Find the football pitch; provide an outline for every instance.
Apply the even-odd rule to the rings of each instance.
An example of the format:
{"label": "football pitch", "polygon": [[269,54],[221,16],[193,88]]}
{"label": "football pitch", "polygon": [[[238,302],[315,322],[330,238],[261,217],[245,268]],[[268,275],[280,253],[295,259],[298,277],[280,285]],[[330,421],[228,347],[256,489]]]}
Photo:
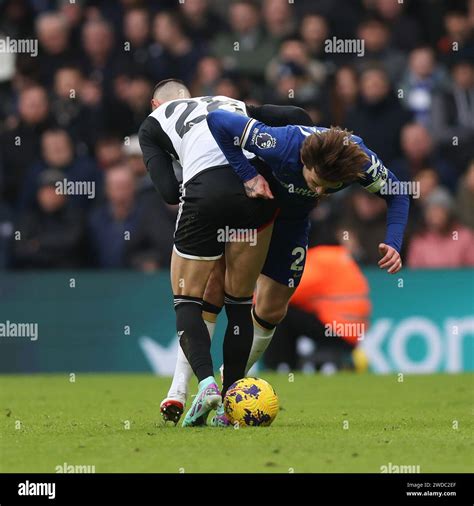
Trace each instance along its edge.
{"label": "football pitch", "polygon": [[329,376],[297,374],[293,376],[261,373],[261,377],[270,382],[279,394],[281,410],[271,428],[183,428],[163,425],[159,412],[159,404],[167,391],[170,379],[141,374],[77,374],[75,378],[68,375],[0,375],[0,472],[56,472],[58,466],[94,466],[95,472],[164,472],[168,473],[219,472],[345,472],[381,472],[383,466],[417,466],[420,472],[474,472],[472,428],[473,374],[452,375],[386,376],[343,374]]}

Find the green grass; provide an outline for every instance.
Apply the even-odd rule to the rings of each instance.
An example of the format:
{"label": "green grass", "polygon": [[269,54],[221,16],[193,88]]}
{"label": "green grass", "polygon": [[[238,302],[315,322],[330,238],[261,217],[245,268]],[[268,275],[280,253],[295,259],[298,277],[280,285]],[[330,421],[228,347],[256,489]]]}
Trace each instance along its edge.
{"label": "green grass", "polygon": [[[473,472],[472,411],[473,375],[405,376],[401,383],[396,376],[355,375],[344,374],[328,377],[317,375],[296,375],[292,383],[285,375],[262,374],[278,391],[282,409],[273,425],[268,428],[218,429],[209,427],[189,429],[162,425],[158,404],[166,392],[170,380],[149,375],[100,375],[78,374],[73,384],[66,375],[0,376],[0,472],[55,472],[55,467],[64,463],[71,465],[94,465],[97,472],[292,472],[353,472],[380,472],[380,465],[419,465],[421,472]],[[349,421],[348,429],[343,428],[344,421]],[[458,429],[453,428],[454,421],[458,421]],[[129,420],[130,430],[123,424]]]}

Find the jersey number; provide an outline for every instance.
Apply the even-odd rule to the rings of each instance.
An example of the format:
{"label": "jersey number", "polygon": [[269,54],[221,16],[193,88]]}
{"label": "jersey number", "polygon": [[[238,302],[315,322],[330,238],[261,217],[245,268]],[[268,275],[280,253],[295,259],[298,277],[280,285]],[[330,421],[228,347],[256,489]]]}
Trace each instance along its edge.
{"label": "jersey number", "polygon": [[[165,111],[166,118],[169,118],[175,111],[177,106],[181,104],[186,104],[186,107],[178,118],[175,125],[175,129],[178,135],[182,138],[192,127],[206,119],[207,114],[198,116],[190,121],[186,123],[186,119],[199,104],[196,100],[177,100],[168,105]],[[220,100],[215,100],[211,97],[202,97],[200,101],[208,104],[207,109],[208,113],[220,108],[224,105],[232,106],[235,112],[240,112],[241,114],[245,114],[245,112],[239,104],[235,102],[224,101]]]}
{"label": "jersey number", "polygon": [[297,257],[293,263],[291,265],[290,269],[294,271],[302,271],[304,267],[303,265],[299,265],[303,262],[305,255],[306,252],[305,248],[301,247],[297,247],[293,249],[292,254],[293,256],[297,255]]}

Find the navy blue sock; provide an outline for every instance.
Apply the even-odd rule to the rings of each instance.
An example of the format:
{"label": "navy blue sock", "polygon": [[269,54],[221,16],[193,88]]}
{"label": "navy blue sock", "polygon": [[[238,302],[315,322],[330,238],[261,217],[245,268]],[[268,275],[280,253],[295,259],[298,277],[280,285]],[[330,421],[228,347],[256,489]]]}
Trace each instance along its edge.
{"label": "navy blue sock", "polygon": [[224,374],[222,392],[223,396],[231,384],[245,376],[245,369],[249,356],[253,340],[253,323],[251,315],[252,303],[253,295],[237,298],[227,294],[225,296],[225,307],[228,320],[228,325],[225,333],[223,350],[224,354]]}

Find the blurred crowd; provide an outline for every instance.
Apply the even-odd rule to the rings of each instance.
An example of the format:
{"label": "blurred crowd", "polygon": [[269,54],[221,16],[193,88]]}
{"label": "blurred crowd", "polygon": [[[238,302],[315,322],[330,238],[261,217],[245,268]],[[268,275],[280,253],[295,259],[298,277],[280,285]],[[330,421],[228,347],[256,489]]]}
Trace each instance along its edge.
{"label": "blurred crowd", "polygon": [[[38,40],[38,56],[0,52],[0,268],[129,268],[151,271],[169,266],[176,209],[162,202],[147,176],[137,139],[138,127],[149,113],[152,90],[157,81],[171,77],[182,79],[196,96],[225,95],[253,103],[293,104],[306,108],[316,125],[347,127],[362,138],[401,180],[416,182],[420,193],[412,198],[411,216],[404,248],[406,264],[416,268],[463,267],[474,263],[474,0],[260,0],[103,0],[0,0],[0,38]],[[379,258],[377,244],[383,240],[385,227],[385,202],[356,187],[322,200],[313,213],[312,243],[324,242],[335,235],[362,265],[375,265]],[[333,40],[364,40],[363,52],[339,51]]]}

